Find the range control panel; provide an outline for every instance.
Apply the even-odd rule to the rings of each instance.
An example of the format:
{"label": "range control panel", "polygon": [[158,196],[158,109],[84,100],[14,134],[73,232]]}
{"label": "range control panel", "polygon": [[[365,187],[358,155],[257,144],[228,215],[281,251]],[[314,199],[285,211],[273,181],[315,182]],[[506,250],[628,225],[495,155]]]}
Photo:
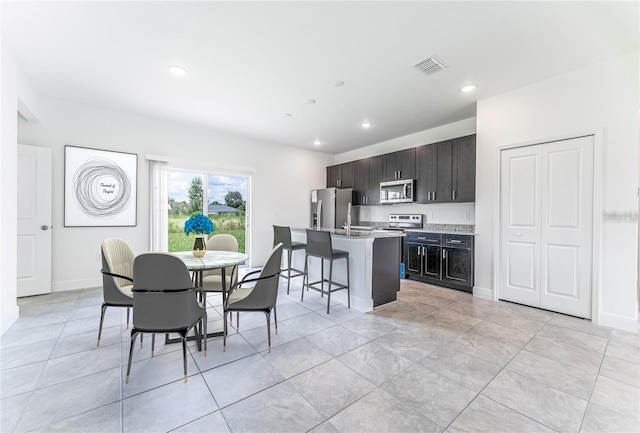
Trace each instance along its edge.
{"label": "range control panel", "polygon": [[389,227],[414,228],[423,228],[423,214],[390,214],[389,217]]}

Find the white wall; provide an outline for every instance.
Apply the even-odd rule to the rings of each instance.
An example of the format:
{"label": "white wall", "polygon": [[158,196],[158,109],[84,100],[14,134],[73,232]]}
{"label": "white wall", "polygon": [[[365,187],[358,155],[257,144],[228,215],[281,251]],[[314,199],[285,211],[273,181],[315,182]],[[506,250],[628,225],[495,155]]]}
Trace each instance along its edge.
{"label": "white wall", "polygon": [[[476,133],[476,118],[471,118],[419,132],[340,154],[336,155],[333,164],[342,163],[387,153],[464,136]],[[360,206],[360,221],[376,221],[383,222],[388,220],[389,213],[408,213],[425,215],[425,223],[448,224],[475,224],[475,205],[471,203],[439,204],[415,204],[404,204],[377,206]]]}
{"label": "white wall", "polygon": [[524,87],[478,102],[477,118],[476,230],[479,235],[476,240],[476,289],[485,293],[494,289],[494,252],[498,247],[495,241],[497,194],[498,147],[540,141],[601,130],[602,136],[601,183],[595,187],[601,195],[601,232],[596,241],[600,246],[596,260],[600,265],[600,279],[594,283],[599,290],[598,315],[592,319],[597,323],[637,332],[637,302],[636,297],[638,220],[637,215],[639,82],[638,53],[636,52]]}
{"label": "white wall", "polygon": [[17,191],[15,187],[17,180],[17,140],[18,110],[33,122],[37,122],[38,108],[38,99],[35,92],[23,78],[13,53],[2,38],[0,33],[0,93],[2,97],[0,107],[0,204],[0,267],[0,334],[4,332],[18,318],[18,309],[16,301],[17,289],[17,264],[16,260],[17,240]]}
{"label": "white wall", "polygon": [[[111,236],[121,237],[130,242],[134,252],[138,253],[148,250],[149,217],[148,206],[149,195],[147,154],[194,161],[219,167],[245,167],[254,170],[250,203],[252,244],[247,247],[251,266],[262,265],[271,250],[273,224],[297,226],[306,226],[309,218],[309,190],[325,185],[325,167],[333,161],[331,155],[269,143],[227,134],[124,113],[98,109],[94,107],[43,97],[41,101],[41,124],[20,126],[19,139],[25,144],[39,145],[53,148],[53,250],[52,279],[54,291],[101,285],[99,256],[101,240]],[[63,227],[64,145],[70,145],[117,151],[138,153],[138,223],[136,227],[98,228],[67,228]]]}

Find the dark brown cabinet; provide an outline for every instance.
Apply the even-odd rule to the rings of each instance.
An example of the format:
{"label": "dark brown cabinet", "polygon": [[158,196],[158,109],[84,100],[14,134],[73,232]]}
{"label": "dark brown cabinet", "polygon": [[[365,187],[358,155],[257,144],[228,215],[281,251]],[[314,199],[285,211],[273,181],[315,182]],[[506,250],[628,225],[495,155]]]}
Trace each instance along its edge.
{"label": "dark brown cabinet", "polygon": [[416,191],[417,203],[475,202],[475,135],[468,136],[421,146],[417,148],[416,153],[417,180]]}
{"label": "dark brown cabinet", "polygon": [[353,188],[356,196],[355,205],[380,205],[380,195],[379,186],[380,182],[402,179],[416,179],[415,194],[417,203],[475,202],[476,148],[476,134],[466,136],[431,144],[327,167],[327,187]]}
{"label": "dark brown cabinet", "polygon": [[464,137],[453,139],[452,144],[452,202],[475,202],[475,193],[476,153],[476,135],[470,135]]}
{"label": "dark brown cabinet", "polygon": [[452,140],[448,140],[442,142],[425,145],[418,147],[416,151],[417,155],[416,165],[418,174],[417,179],[416,191],[418,203],[437,203],[450,202],[452,195],[451,191],[452,183]]}
{"label": "dark brown cabinet", "polygon": [[401,179],[410,179],[415,178],[416,161],[415,163],[416,148],[412,148],[383,155],[383,181],[387,181]]}
{"label": "dark brown cabinet", "polygon": [[474,262],[473,251],[473,235],[443,234],[424,232],[407,232],[404,244],[404,252],[405,274],[407,278],[430,283],[469,292],[473,289]]}
{"label": "dark brown cabinet", "polygon": [[327,167],[327,188],[334,187],[342,188],[346,188],[353,187],[354,176],[353,167],[353,162],[350,162],[341,164]]}
{"label": "dark brown cabinet", "polygon": [[376,205],[380,204],[380,193],[379,186],[382,175],[382,156],[373,157],[359,160],[353,162],[353,186],[355,198],[355,204],[364,205]]}

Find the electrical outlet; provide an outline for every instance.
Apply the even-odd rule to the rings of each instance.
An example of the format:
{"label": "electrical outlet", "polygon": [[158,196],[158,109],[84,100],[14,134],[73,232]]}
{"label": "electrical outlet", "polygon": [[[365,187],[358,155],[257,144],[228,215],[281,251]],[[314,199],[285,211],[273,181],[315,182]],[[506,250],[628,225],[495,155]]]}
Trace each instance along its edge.
{"label": "electrical outlet", "polygon": [[427,220],[429,220],[429,221],[433,219],[433,214],[434,213],[431,212],[427,213]]}
{"label": "electrical outlet", "polygon": [[465,220],[470,220],[470,213],[465,213],[464,216]]}

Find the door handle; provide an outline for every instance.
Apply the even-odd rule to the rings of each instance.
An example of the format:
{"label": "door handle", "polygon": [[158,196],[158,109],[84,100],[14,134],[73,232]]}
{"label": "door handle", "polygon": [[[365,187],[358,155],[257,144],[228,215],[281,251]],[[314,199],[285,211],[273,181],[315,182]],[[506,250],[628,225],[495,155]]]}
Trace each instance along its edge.
{"label": "door handle", "polygon": [[41,230],[45,231],[49,229],[49,226],[47,225],[43,225],[39,228],[41,228]]}
{"label": "door handle", "polygon": [[452,196],[452,200],[455,200],[456,198],[456,190],[453,190]]}

